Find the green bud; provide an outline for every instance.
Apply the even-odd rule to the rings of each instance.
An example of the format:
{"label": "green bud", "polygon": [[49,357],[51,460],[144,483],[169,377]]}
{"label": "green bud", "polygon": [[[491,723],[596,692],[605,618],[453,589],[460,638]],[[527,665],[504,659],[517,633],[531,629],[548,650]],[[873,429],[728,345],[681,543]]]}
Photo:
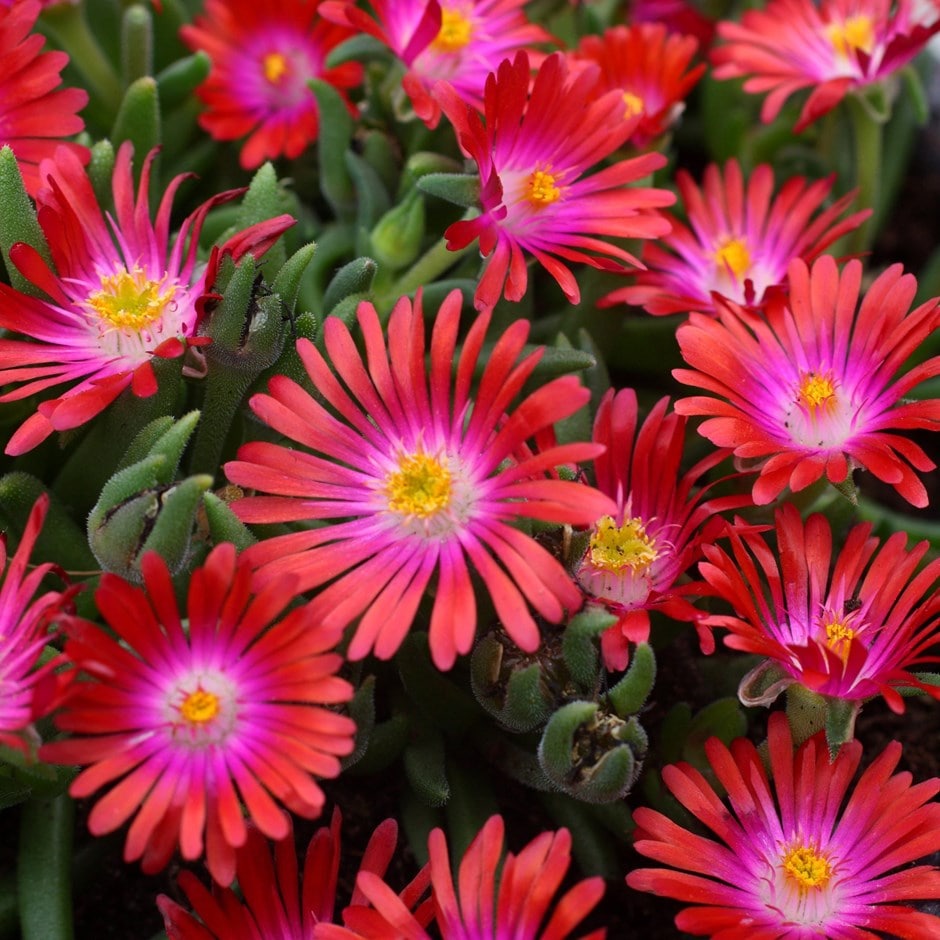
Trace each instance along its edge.
{"label": "green bud", "polygon": [[273,293],[279,296],[287,314],[293,316],[302,280],[309,269],[317,248],[316,243],[311,242],[298,249],[280,268],[273,284]]}
{"label": "green bud", "polygon": [[480,182],[478,174],[450,173],[429,173],[416,180],[416,187],[423,192],[463,207],[477,207],[480,203]]}
{"label": "green bud", "polygon": [[617,621],[617,617],[600,607],[591,604],[574,617],[564,630],[562,642],[562,652],[565,663],[575,683],[586,693],[597,687],[600,662],[598,644],[600,635]]}
{"label": "green bud", "polygon": [[215,544],[231,541],[240,552],[257,541],[248,528],[235,516],[228,503],[212,492],[204,493],[203,500],[206,522],[211,540]]}
{"label": "green bud", "polygon": [[403,201],[386,212],[371,231],[370,238],[373,252],[379,264],[396,271],[409,265],[418,255],[424,235],[426,214],[424,198],[418,190],[412,189]]}
{"label": "green bud", "polygon": [[147,154],[161,142],[161,115],[156,81],[149,75],[136,80],[127,88],[117,115],[110,137],[112,144],[116,147],[125,140],[129,140],[133,143],[135,158],[135,181],[139,180],[140,172]]}
{"label": "green bud", "polygon": [[608,699],[616,714],[623,719],[639,713],[651,691],[655,680],[656,670],[655,657],[651,646],[644,642],[637,645],[629,668],[623,677],[608,691]]}

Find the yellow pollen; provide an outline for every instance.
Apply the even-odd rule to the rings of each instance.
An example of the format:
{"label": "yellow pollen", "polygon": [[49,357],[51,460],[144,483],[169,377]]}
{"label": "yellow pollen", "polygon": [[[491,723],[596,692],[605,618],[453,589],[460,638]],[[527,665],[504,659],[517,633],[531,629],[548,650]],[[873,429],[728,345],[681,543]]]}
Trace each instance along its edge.
{"label": "yellow pollen", "polygon": [[818,889],[824,888],[831,876],[832,870],[830,863],[824,856],[817,853],[814,848],[807,846],[798,846],[788,851],[782,861],[784,872],[795,881],[801,893],[813,888]]}
{"label": "yellow pollen", "polygon": [[643,98],[629,91],[624,91],[622,97],[625,106],[624,119],[628,120],[643,112],[645,106]]}
{"label": "yellow pollen", "polygon": [[535,170],[531,175],[527,183],[527,198],[534,206],[543,207],[555,202],[561,197],[561,190],[555,185],[556,177],[550,173],[542,170]]}
{"label": "yellow pollen", "polygon": [[449,506],[452,495],[452,477],[449,469],[433,456],[420,452],[412,455],[403,455],[399,460],[399,469],[388,476],[386,482],[386,493],[390,510],[407,517],[430,518]]}
{"label": "yellow pollen", "polygon": [[282,53],[273,52],[266,55],[262,61],[262,65],[265,79],[272,84],[277,85],[289,70],[287,60]]}
{"label": "yellow pollen", "polygon": [[870,17],[864,14],[859,14],[851,17],[840,23],[830,23],[826,28],[827,36],[837,54],[843,57],[847,57],[850,51],[860,51],[866,54],[871,54],[875,39],[873,26]]}
{"label": "yellow pollen", "polygon": [[212,720],[220,711],[219,698],[213,693],[200,688],[193,692],[189,693],[180,707],[180,713],[185,720],[192,724],[201,724]]}
{"label": "yellow pollen", "polygon": [[455,52],[465,47],[470,42],[473,30],[473,23],[459,11],[444,7],[442,11],[442,23],[438,34],[432,43],[432,48],[440,52]]}
{"label": "yellow pollen", "polygon": [[729,270],[738,279],[748,271],[751,265],[750,255],[744,240],[739,238],[728,237],[718,247],[714,255],[715,262],[720,268]]}
{"label": "yellow pollen", "polygon": [[172,298],[175,288],[162,291],[166,276],[158,281],[147,278],[141,268],[136,267],[131,271],[123,271],[110,275],[103,275],[100,279],[101,289],[89,295],[86,303],[104,320],[118,328],[142,329],[160,318],[167,304]]}
{"label": "yellow pollen", "polygon": [[813,414],[821,407],[830,407],[835,404],[835,388],[830,374],[826,375],[816,373],[812,371],[801,375],[801,382],[798,392],[801,400]]}
{"label": "yellow pollen", "polygon": [[629,519],[619,528],[612,517],[604,516],[598,521],[589,543],[590,560],[594,567],[616,573],[629,566],[635,573],[645,571],[658,557],[654,539],[647,535],[642,520],[638,518]]}

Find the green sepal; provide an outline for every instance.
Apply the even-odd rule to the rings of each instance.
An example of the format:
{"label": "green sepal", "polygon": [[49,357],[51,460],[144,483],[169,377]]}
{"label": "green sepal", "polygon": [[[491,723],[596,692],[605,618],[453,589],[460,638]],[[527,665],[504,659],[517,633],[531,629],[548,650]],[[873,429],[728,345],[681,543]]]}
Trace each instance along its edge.
{"label": "green sepal", "polygon": [[599,606],[589,605],[574,617],[565,628],[562,639],[562,655],[572,679],[583,692],[588,692],[597,686],[599,672],[599,658],[598,641],[601,634],[617,622],[617,617]]}
{"label": "green sepal", "polygon": [[777,699],[779,695],[794,683],[792,675],[785,670],[775,660],[765,659],[760,662],[743,677],[738,687],[738,696],[742,704],[748,707],[764,706],[768,707]]}
{"label": "green sepal", "polygon": [[274,280],[272,290],[280,299],[288,316],[293,317],[302,281],[309,269],[316,252],[317,246],[315,242],[310,242],[297,250],[281,266]]}
{"label": "green sepal", "polygon": [[360,257],[349,262],[336,273],[328,285],[323,298],[323,308],[329,315],[339,303],[348,297],[368,293],[371,289],[378,270],[378,265],[374,259],[367,257]]}
{"label": "green sepal", "polygon": [[621,718],[625,719],[640,712],[654,685],[656,674],[656,661],[652,648],[649,643],[642,642],[636,645],[627,673],[609,690],[607,697],[615,713]]}
{"label": "green sepal", "polygon": [[121,25],[121,73],[124,86],[129,86],[138,79],[152,75],[153,67],[153,18],[149,7],[139,3],[135,3],[124,10]]}
{"label": "green sepal", "polygon": [[241,551],[258,541],[247,527],[235,516],[228,503],[221,499],[214,492],[208,491],[203,494],[203,506],[211,540],[215,544],[229,542],[235,545],[238,550]]}
{"label": "green sepal", "polygon": [[208,76],[211,69],[211,59],[205,51],[198,50],[192,54],[171,63],[156,76],[157,88],[162,112],[165,113],[188,100],[194,91]]}
{"label": "green sepal", "polygon": [[[236,225],[240,231],[254,224],[276,218],[289,210],[290,206],[287,196],[277,177],[274,167],[270,162],[266,162],[255,172],[239,207]],[[283,239],[279,239],[265,254],[263,262],[268,270],[279,270],[286,260],[286,249]]]}
{"label": "green sepal", "polygon": [[355,190],[355,200],[357,205],[356,224],[359,230],[370,230],[390,207],[390,199],[381,179],[375,169],[357,154],[348,149],[344,156],[349,174]]}
{"label": "green sepal", "polygon": [[480,180],[478,174],[432,172],[420,176],[415,182],[416,187],[423,192],[463,207],[477,207],[480,203]]}
{"label": "green sepal", "polygon": [[164,465],[160,468],[155,483],[168,484],[173,480],[180,465],[182,455],[200,419],[200,411],[193,410],[177,420],[167,416],[162,416],[149,423],[137,434],[117,467],[119,471],[149,457],[160,456],[165,459]]}
{"label": "green sepal", "polygon": [[861,703],[858,699],[853,700],[841,699],[827,696],[827,707],[825,719],[825,731],[830,759],[834,759],[842,745],[854,739],[855,733],[855,723],[860,710]]}
{"label": "green sepal", "polygon": [[355,723],[356,727],[355,746],[353,752],[342,759],[341,764],[344,771],[353,766],[362,759],[369,747],[372,734],[376,724],[375,695],[375,676],[368,676],[357,688],[348,706],[348,713]]}
{"label": "green sepal", "polygon": [[507,666],[504,645],[492,634],[484,637],[476,644],[471,657],[471,688],[478,702],[505,727],[516,733],[531,731],[543,725],[551,712],[552,701],[545,688],[540,663],[528,658]]}
{"label": "green sepal", "polygon": [[45,297],[45,293],[35,286],[22,275],[12,262],[9,255],[10,249],[14,244],[22,242],[29,245],[37,251],[51,268],[52,262],[45,236],[39,224],[34,206],[25,189],[20,170],[13,151],[7,144],[0,148],[0,205],[4,206],[0,217],[0,247],[10,282],[14,289],[34,297]]}
{"label": "green sepal", "polygon": [[419,254],[425,231],[426,213],[425,201],[421,193],[413,189],[401,201],[382,216],[369,234],[373,253],[379,264],[393,271],[397,271],[412,263]]}
{"label": "green sepal", "polygon": [[321,193],[340,219],[350,220],[355,216],[356,210],[355,190],[345,157],[351,143],[354,129],[353,119],[340,93],[327,81],[320,79],[311,79],[308,84],[316,99],[319,113],[319,132],[317,140]]}
{"label": "green sepal", "polygon": [[430,807],[441,807],[448,801],[450,790],[446,767],[446,755],[443,737],[439,730],[424,725],[404,749],[403,762],[406,776],[412,789],[418,797]]}
{"label": "green sepal", "polygon": [[331,49],[326,59],[326,67],[332,69],[348,62],[388,61],[390,57],[390,48],[371,35],[360,33],[340,43]]}
{"label": "green sepal", "polygon": [[113,145],[116,149],[124,140],[132,141],[135,156],[134,167],[135,182],[139,181],[141,168],[147,155],[161,142],[161,120],[159,98],[155,79],[149,76],[136,79],[126,90],[110,136]]}
{"label": "green sepal", "polygon": [[143,427],[135,436],[115,468],[115,472],[122,470],[144,459],[151,454],[151,450],[163,436],[174,425],[174,419],[167,414],[156,418]]}
{"label": "green sepal", "polygon": [[166,563],[172,573],[178,573],[183,567],[189,554],[198,509],[202,505],[203,495],[212,485],[213,479],[210,475],[200,474],[185,479],[160,493],[157,517],[148,535],[141,545],[137,559],[150,551],[156,551]]}

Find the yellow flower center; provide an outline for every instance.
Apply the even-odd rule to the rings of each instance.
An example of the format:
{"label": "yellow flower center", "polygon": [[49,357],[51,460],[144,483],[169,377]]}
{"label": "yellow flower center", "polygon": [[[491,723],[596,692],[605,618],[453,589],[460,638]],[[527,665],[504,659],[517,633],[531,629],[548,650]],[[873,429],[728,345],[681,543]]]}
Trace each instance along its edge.
{"label": "yellow flower center", "polygon": [[387,478],[385,487],[389,509],[404,516],[428,519],[449,506],[452,496],[452,474],[436,457],[420,452],[400,457],[397,471],[391,473]]}
{"label": "yellow flower center", "polygon": [[561,197],[561,191],[556,185],[556,176],[544,170],[535,170],[529,178],[526,187],[526,196],[533,205],[540,208],[555,202]]}
{"label": "yellow flower center", "polygon": [[203,724],[214,719],[220,710],[220,702],[218,697],[213,693],[200,688],[188,694],[180,707],[180,713],[185,720],[192,724]]}
{"label": "yellow flower center", "polygon": [[273,85],[277,85],[289,70],[287,59],[283,54],[277,52],[273,52],[266,55],[262,61],[262,65],[265,79]]}
{"label": "yellow flower center", "polygon": [[738,279],[749,270],[751,263],[750,255],[744,239],[729,237],[720,244],[714,254],[714,259],[719,268],[729,270]]}
{"label": "yellow flower center", "polygon": [[158,281],[147,278],[141,268],[136,267],[131,271],[121,271],[115,274],[100,276],[101,289],[92,293],[86,302],[98,316],[115,327],[139,330],[159,319],[175,290],[174,286],[163,291],[166,276]]}
{"label": "yellow flower center", "polygon": [[629,91],[624,91],[622,97],[625,106],[624,119],[628,120],[642,113],[645,107],[643,98]]}
{"label": "yellow flower center", "polygon": [[472,37],[473,25],[471,21],[459,11],[451,8],[442,7],[442,23],[438,34],[431,45],[437,52],[456,52],[468,45]]}
{"label": "yellow flower center", "polygon": [[629,566],[634,572],[646,570],[658,557],[654,539],[647,535],[641,518],[628,519],[623,525],[618,527],[612,517],[604,516],[598,521],[589,543],[590,560],[595,568],[617,572]]}
{"label": "yellow flower center", "polygon": [[837,54],[843,57],[847,57],[851,51],[859,51],[870,54],[874,46],[875,37],[871,18],[864,14],[857,14],[840,23],[830,23],[826,28],[827,36]]}
{"label": "yellow flower center", "polygon": [[798,845],[787,852],[783,859],[783,868],[785,873],[795,881],[801,893],[813,889],[821,889],[826,885],[832,875],[832,868],[827,858],[817,852],[814,848],[804,845]]}
{"label": "yellow flower center", "polygon": [[836,403],[835,386],[831,373],[821,374],[811,371],[801,375],[801,380],[798,392],[800,399],[813,414],[822,407],[830,408]]}

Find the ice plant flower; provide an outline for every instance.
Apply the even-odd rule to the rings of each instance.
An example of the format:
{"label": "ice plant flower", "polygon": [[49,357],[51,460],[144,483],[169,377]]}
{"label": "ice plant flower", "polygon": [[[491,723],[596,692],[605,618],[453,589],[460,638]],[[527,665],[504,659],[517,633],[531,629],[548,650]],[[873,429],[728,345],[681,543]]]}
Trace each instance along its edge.
{"label": "ice plant flower", "polygon": [[899,433],[915,428],[936,429],[940,420],[940,399],[904,400],[918,384],[940,372],[940,355],[901,373],[905,361],[940,324],[940,300],[935,298],[910,311],[917,284],[897,263],[878,275],[859,304],[862,262],[852,259],[840,273],[834,258],[823,255],[810,268],[800,259],[792,261],[788,272],[789,298],[776,296],[767,303],[764,316],[756,316],[732,303],[724,302],[717,318],[694,313],[676,332],[683,358],[691,369],[676,369],[673,374],[681,382],[712,394],[681,399],[674,406],[680,414],[709,416],[698,430],[716,446],[733,448],[736,457],[762,461],[752,492],[756,504],[767,504],[788,486],[796,493],[825,475],[834,484],[844,483],[856,466],[869,470],[914,506],[925,507],[929,499],[921,481],[912,470],[931,471],[936,465],[915,442]]}
{"label": "ice plant flower", "polygon": [[[749,504],[749,498],[738,496],[704,499],[707,489],[695,489],[701,478],[730,454],[727,450],[715,450],[680,476],[686,436],[686,419],[669,410],[669,398],[659,400],[640,427],[635,391],[628,389],[615,393],[610,389],[602,400],[595,419],[593,439],[607,448],[595,461],[596,486],[616,502],[617,513],[603,516],[594,523],[586,552],[574,571],[578,582],[591,599],[618,615],[619,620],[600,637],[605,664],[609,670],[625,670],[629,655],[629,644],[648,641],[650,629],[649,611],[658,610],[675,620],[701,622],[705,615],[686,598],[696,587],[694,583],[678,584],[680,578],[701,555],[701,542],[709,538],[706,528],[710,520],[724,528],[719,511]],[[703,648],[710,653],[715,647],[709,630],[701,626],[700,637]]]}
{"label": "ice plant flower", "polygon": [[[507,936],[517,940],[562,940],[567,939],[602,898],[605,886],[602,877],[582,879],[552,904],[571,863],[571,837],[567,829],[539,834],[516,855],[508,853],[497,880],[504,843],[504,822],[499,815],[489,819],[467,849],[460,864],[456,884],[450,865],[446,836],[440,828],[432,831],[428,840],[430,874],[436,935],[451,940],[498,940]],[[392,936],[414,940],[432,940],[422,921],[409,910],[404,898],[395,895],[375,873],[364,871],[357,877],[357,889],[372,905],[352,905],[343,912],[344,927],[323,924],[314,929],[313,940],[386,940]],[[581,940],[603,940],[607,931],[603,928],[579,935]]]}
{"label": "ice plant flower", "polygon": [[370,4],[374,18],[349,0],[334,0],[322,4],[323,15],[354,30],[373,36],[390,48],[406,67],[401,86],[410,99],[416,115],[430,127],[437,127],[442,111],[430,93],[437,81],[444,80],[451,84],[467,105],[482,111],[485,83],[490,72],[495,72],[501,62],[524,47],[536,65],[544,56],[533,47],[555,41],[542,27],[529,22],[524,13],[525,0],[376,0]]}
{"label": "ice plant flower", "polygon": [[314,387],[335,415],[293,381],[280,375],[249,402],[258,418],[303,449],[259,441],[246,443],[224,468],[231,483],[264,493],[235,500],[230,507],[246,523],[329,521],[329,525],[267,538],[246,550],[245,557],[258,567],[257,584],[265,585],[285,571],[296,575],[301,592],[329,583],[310,603],[316,620],[343,628],[361,616],[347,652],[352,660],[372,652],[386,660],[398,650],[436,573],[436,588],[430,622],[430,648],[437,667],[447,669],[472,646],[478,615],[469,570],[478,572],[511,639],[528,652],[538,648],[541,635],[528,606],[553,623],[580,607],[581,595],[558,561],[544,548],[511,524],[520,517],[585,526],[612,509],[612,500],[589,487],[557,478],[553,468],[597,456],[602,447],[586,442],[529,450],[528,442],[586,404],[590,393],[571,375],[550,381],[506,413],[541,357],[540,349],[519,360],[528,331],[528,321],[517,321],[498,339],[483,369],[476,397],[469,389],[490,318],[487,313],[476,318],[463,345],[452,390],[452,372],[462,296],[455,290],[445,299],[435,319],[429,350],[426,346],[420,300],[400,299],[390,316],[387,343],[375,308],[363,302],[356,313],[366,346],[366,362],[362,361],[346,324],[334,317],[324,323],[325,346],[332,368],[312,343],[300,339],[296,348]]}
{"label": "ice plant flower", "polygon": [[824,208],[836,176],[809,182],[801,176],[789,177],[776,194],[772,166],[760,164],[745,181],[738,160],[731,159],[721,168],[713,163],[706,168],[701,189],[684,169],[677,172],[676,181],[687,224],[669,214],[672,231],[659,241],[646,243],[641,257],[647,268],[631,275],[636,283],[614,291],[599,301],[599,307],[623,303],[641,306],[654,315],[716,311],[715,294],[742,306],[760,307],[771,290],[784,286],[790,260],[800,258],[809,263],[842,236],[860,226],[872,213],[868,209],[844,215],[855,194],[847,194]]}
{"label": "ice plant flower", "polygon": [[655,810],[644,807],[634,810],[636,850],[668,868],[637,868],[625,877],[630,887],[691,903],[674,920],[681,932],[730,940],[838,938],[857,940],[883,935],[926,939],[940,935],[940,918],[915,910],[903,901],[940,898],[940,872],[932,866],[912,863],[940,849],[940,804],[932,799],[940,790],[940,778],[912,786],[910,772],[894,773],[901,755],[901,744],[892,741],[852,785],[863,749],[856,739],[844,745],[831,763],[823,733],[806,740],[795,752],[786,717],[780,711],[771,715],[768,731],[770,778],[757,748],[747,739],[737,739],[729,748],[715,737],[704,745],[711,768],[727,795],[727,805],[701,772],[685,763],[664,767],[663,781],[683,807],[714,835],[699,835],[680,826]]}
{"label": "ice plant flower", "polygon": [[580,300],[580,287],[564,261],[574,261],[609,270],[621,270],[624,264],[640,265],[635,257],[615,243],[598,238],[653,238],[668,233],[669,223],[654,210],[674,203],[674,195],[664,190],[633,185],[666,163],[658,152],[619,161],[594,173],[588,171],[619,148],[629,137],[641,116],[625,119],[622,91],[597,92],[598,70],[582,64],[572,71],[560,52],[549,56],[541,65],[530,90],[529,58],[523,51],[511,61],[505,60],[487,81],[485,93],[485,118],[468,107],[452,87],[441,82],[433,92],[456,131],[462,151],[476,162],[481,182],[481,215],[454,223],[445,231],[448,249],[457,250],[479,239],[481,253],[488,259],[474,297],[478,310],[493,306],[502,296],[517,302],[525,294],[528,280],[525,253],[532,255],[554,278],[572,304]]}
{"label": "ice plant flower", "polygon": [[316,779],[338,776],[341,757],[353,751],[354,722],[332,708],[351,699],[352,686],[335,675],[343,660],[333,649],[341,631],[318,623],[303,606],[282,614],[296,596],[292,578],[274,579],[256,595],[249,590],[250,569],[236,557],[234,546],[226,542],[216,546],[190,579],[185,630],[166,564],[153,552],[142,559],[144,589],[105,573],[95,594],[98,610],[113,634],[100,625],[77,618],[67,624],[66,656],[84,676],[55,719],[67,737],[45,744],[39,754],[45,761],[85,766],[68,790],[74,798],[84,798],[111,784],[92,809],[87,824],[94,835],[108,834],[133,817],[125,844],[125,861],[139,860],[148,874],[164,868],[177,845],[187,861],[205,856],[210,875],[221,885],[229,885],[235,875],[236,851],[249,837],[244,813],[270,839],[285,839],[290,827],[283,806],[302,817],[317,818],[325,800]]}
{"label": "ice plant flower", "polygon": [[[184,220],[176,236],[171,239],[170,226],[173,198],[185,176],[177,176],[165,190],[154,222],[149,217],[148,198],[153,152],[145,159],[136,196],[133,187],[131,145],[126,142],[118,149],[113,178],[115,216],[104,216],[87,175],[75,154],[60,148],[54,161],[43,161],[44,186],[37,198],[40,223],[55,267],[51,270],[36,250],[23,243],[14,244],[9,255],[21,273],[47,296],[40,299],[0,283],[0,327],[33,341],[0,337],[0,385],[15,386],[0,397],[0,402],[22,399],[68,382],[58,398],[46,398],[10,438],[5,452],[15,456],[33,448],[53,432],[79,427],[99,414],[126,388],[142,398],[158,391],[152,359],[179,357],[188,345],[209,341],[196,336],[199,319],[198,302],[211,286],[205,283],[205,267],[197,261],[197,244],[205,216],[214,206],[238,196],[242,190],[227,191],[209,199]],[[237,259],[244,254],[261,255],[294,220],[286,215],[252,226],[232,236],[220,249]]]}
{"label": "ice plant flower", "polygon": [[683,110],[685,100],[704,72],[705,63],[691,65],[698,49],[698,40],[693,36],[670,33],[663,23],[641,23],[631,27],[617,26],[607,29],[602,35],[585,36],[571,56],[574,62],[593,62],[600,66],[599,93],[615,89],[622,92],[624,119],[629,120],[639,113],[640,119],[631,134],[630,143],[642,149],[661,136],[677,121]]}
{"label": "ice plant flower", "polygon": [[788,97],[805,89],[812,89],[802,107],[795,129],[798,133],[837,105],[849,93],[887,79],[919,54],[940,27],[936,9],[931,24],[921,23],[913,0],[823,0],[818,4],[810,0],[771,0],[763,8],[744,11],[740,22],[721,21],[716,29],[723,42],[712,48],[713,74],[716,79],[745,78],[744,91],[766,95],[761,110],[761,119],[768,123],[775,119]]}
{"label": "ice plant flower", "polygon": [[43,5],[33,0],[23,0],[14,4],[0,5],[0,74],[2,78],[0,97],[0,146],[9,145],[17,160],[27,191],[34,196],[41,185],[39,166],[42,160],[52,156],[58,147],[67,147],[83,164],[88,162],[91,154],[86,147],[64,139],[81,132],[85,123],[78,113],[88,102],[88,92],[77,88],[59,88],[61,72],[68,62],[68,55],[60,51],[42,52],[44,37],[33,30]]}
{"label": "ice plant flower", "polygon": [[31,724],[55,707],[70,678],[57,673],[63,659],[56,656],[39,666],[39,660],[44,648],[55,637],[50,627],[53,620],[67,611],[69,591],[46,591],[36,596],[42,581],[56,565],[43,562],[28,571],[29,559],[48,510],[49,498],[42,495],[31,510],[23,536],[8,564],[6,537],[0,533],[0,707],[0,743],[29,755],[38,738]]}
{"label": "ice plant flower", "polygon": [[827,519],[813,513],[805,523],[793,504],[785,504],[775,515],[776,553],[770,549],[761,533],[747,526],[729,528],[730,551],[716,544],[703,547],[706,558],[698,567],[715,594],[730,605],[734,613],[709,615],[708,624],[730,631],[724,638],[726,646],[774,660],[786,676],[776,691],[791,681],[830,698],[861,701],[881,694],[895,712],[903,712],[903,701],[896,687],[915,687],[940,699],[940,688],[923,684],[910,669],[940,662],[933,648],[940,637],[940,612],[937,589],[940,578],[940,559],[920,567],[930,545],[925,540],[906,550],[906,533],[896,532],[882,544],[871,533],[870,522],[852,527],[837,555],[833,553],[833,536]]}
{"label": "ice plant flower", "polygon": [[316,100],[308,84],[311,79],[322,79],[342,93],[361,82],[362,66],[354,61],[328,69],[325,61],[331,50],[354,33],[324,19],[320,14],[320,0],[281,0],[275,3],[259,3],[252,0],[207,0],[202,14],[179,30],[181,38],[192,51],[204,50],[213,62],[209,76],[196,91],[206,108],[198,122],[215,139],[225,141],[246,138],[239,155],[242,167],[252,169],[269,159],[299,157],[319,135],[319,118]]}
{"label": "ice plant flower", "polygon": [[630,0],[627,12],[627,19],[630,24],[649,23],[663,23],[671,33],[694,36],[699,42],[702,48],[706,49],[711,45],[715,31],[715,21],[702,13],[694,1],[684,0]]}
{"label": "ice plant flower", "polygon": [[[312,940],[315,925],[334,922],[341,857],[340,835],[341,813],[334,808],[331,824],[317,830],[306,848],[300,887],[298,891],[298,863],[292,824],[288,828],[288,834],[271,847],[257,827],[249,826],[246,842],[236,851],[236,872],[239,892],[213,885],[211,893],[194,873],[183,870],[176,880],[193,908],[192,914],[163,894],[157,899],[169,940],[241,940],[273,938],[280,940]],[[357,869],[383,879],[394,854],[397,838],[397,823],[387,818],[372,833]],[[402,893],[403,903],[410,907],[427,888],[427,869]],[[355,887],[349,904],[364,905],[367,898]]]}

